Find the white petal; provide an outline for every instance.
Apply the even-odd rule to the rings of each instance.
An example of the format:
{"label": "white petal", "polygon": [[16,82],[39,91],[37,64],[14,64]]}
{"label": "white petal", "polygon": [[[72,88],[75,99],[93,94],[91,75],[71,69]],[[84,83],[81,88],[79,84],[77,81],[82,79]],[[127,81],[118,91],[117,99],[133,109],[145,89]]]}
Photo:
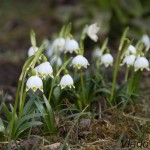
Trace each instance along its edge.
{"label": "white petal", "polygon": [[99,27],[97,27],[97,23],[90,25],[87,30],[87,34],[89,37],[90,38],[94,41],[97,42],[98,38],[98,36],[96,35],[98,32],[99,31]]}
{"label": "white petal", "polygon": [[135,70],[140,70],[138,69],[142,70],[145,69],[149,70],[149,64],[148,60],[144,57],[138,57],[135,62],[134,64]]}
{"label": "white petal", "polygon": [[43,89],[43,83],[41,79],[42,78],[40,78],[37,76],[31,76],[27,81],[26,85],[29,91],[29,89],[31,89],[35,92],[37,89],[41,89],[39,90]]}
{"label": "white petal", "polygon": [[78,55],[72,59],[72,63],[70,63],[74,66],[72,67],[77,67],[79,70],[82,66],[83,67],[87,68],[88,65],[90,65],[87,59],[81,55]]}
{"label": "white petal", "polygon": [[66,40],[65,47],[65,53],[70,52],[70,53],[75,52],[76,54],[79,49],[79,46],[77,41],[74,39],[67,38]]}
{"label": "white petal", "polygon": [[74,82],[72,78],[69,74],[65,75],[64,75],[61,80],[60,83],[61,89],[65,88],[66,86],[71,87],[73,87]]}
{"label": "white petal", "polygon": [[103,55],[102,54],[101,60],[102,64],[104,64],[107,68],[108,66],[113,64],[113,58],[111,54],[107,53]]}
{"label": "white petal", "polygon": [[28,51],[28,55],[29,57],[33,55],[37,52],[38,48],[39,47],[30,47]]}

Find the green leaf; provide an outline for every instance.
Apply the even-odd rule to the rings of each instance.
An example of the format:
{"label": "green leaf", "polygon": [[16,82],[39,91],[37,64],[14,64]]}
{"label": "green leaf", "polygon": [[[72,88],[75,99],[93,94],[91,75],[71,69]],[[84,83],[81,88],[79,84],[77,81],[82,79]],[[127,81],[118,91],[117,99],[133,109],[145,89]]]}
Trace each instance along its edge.
{"label": "green leaf", "polygon": [[3,133],[5,132],[5,127],[1,118],[0,119],[0,132],[4,132]]}
{"label": "green leaf", "polygon": [[36,47],[36,35],[34,31],[32,29],[30,32],[30,37],[31,43],[33,47]]}
{"label": "green leaf", "polygon": [[97,90],[96,89],[95,94],[97,93],[101,93],[110,94],[111,93],[110,90],[109,90],[106,88],[101,88]]}
{"label": "green leaf", "polygon": [[119,47],[119,51],[121,51],[125,40],[126,40],[127,32],[128,34],[129,27],[127,27],[123,33],[123,34],[121,38]]}
{"label": "green leaf", "polygon": [[72,23],[69,23],[66,27],[64,35],[65,35],[65,37],[69,35],[71,31],[72,27]]}
{"label": "green leaf", "polygon": [[34,56],[30,56],[26,61],[23,66],[22,71],[23,72],[24,72],[28,69],[26,68],[29,68],[29,66],[33,60],[35,56],[33,55]]}
{"label": "green leaf", "polygon": [[23,114],[24,115],[28,114],[32,107],[34,103],[34,101],[30,99],[29,99],[25,106],[24,105]]}
{"label": "green leaf", "polygon": [[61,28],[60,34],[59,32],[59,37],[63,37],[65,34],[66,25],[62,25],[64,26]]}
{"label": "green leaf", "polygon": [[[48,130],[50,133],[54,131],[53,130],[51,127],[51,123],[52,119],[51,121],[50,118],[49,113],[48,113],[46,108],[44,107],[42,102],[38,99],[35,101],[34,102],[40,112],[45,114],[47,114],[43,116],[43,118],[47,128],[48,128]],[[53,121],[54,123],[54,120]]]}
{"label": "green leaf", "polygon": [[46,115],[42,113],[43,114],[39,113],[34,113],[36,114],[31,114],[24,116],[20,119],[15,122],[14,126],[13,135],[15,135],[22,126],[24,122],[28,121],[30,119],[42,116]]}
{"label": "green leaf", "polygon": [[8,121],[10,121],[12,119],[12,115],[11,112],[10,112],[5,104],[6,103],[2,103],[2,111],[5,115]]}
{"label": "green leaf", "polygon": [[17,129],[17,133],[14,138],[17,139],[22,132],[29,128],[30,128],[34,126],[38,126],[44,124],[42,122],[36,121],[31,121],[33,122],[28,122],[23,124],[19,129],[18,131]]}
{"label": "green leaf", "polygon": [[44,101],[46,105],[49,119],[50,121],[50,125],[49,123],[50,128],[52,131],[52,133],[55,129],[54,120],[54,113],[46,97],[44,96],[46,95],[43,95]]}
{"label": "green leaf", "polygon": [[104,51],[107,47],[108,42],[108,38],[107,37],[103,43],[102,47],[101,48],[102,54]]}

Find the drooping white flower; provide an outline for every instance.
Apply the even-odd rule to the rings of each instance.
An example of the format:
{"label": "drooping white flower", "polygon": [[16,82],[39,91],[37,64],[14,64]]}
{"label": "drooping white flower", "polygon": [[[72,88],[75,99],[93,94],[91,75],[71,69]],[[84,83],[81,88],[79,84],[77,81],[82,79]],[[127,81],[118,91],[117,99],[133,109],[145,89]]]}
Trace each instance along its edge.
{"label": "drooping white flower", "polygon": [[49,46],[46,50],[46,54],[49,58],[50,57],[54,54],[54,50],[55,50],[52,44],[51,46]]}
{"label": "drooping white flower", "polygon": [[125,54],[126,55],[136,54],[136,48],[132,45],[130,45],[126,51]]}
{"label": "drooping white flower", "polygon": [[31,46],[28,51],[28,55],[29,57],[33,55],[38,51],[38,47],[35,47]]}
{"label": "drooping white flower", "polygon": [[100,58],[102,56],[102,52],[100,48],[98,47],[96,47],[93,52],[92,55],[93,58]]}
{"label": "drooping white flower", "polygon": [[74,86],[74,82],[72,78],[69,74],[67,74],[62,77],[59,85],[60,85],[62,90],[63,89],[66,87],[73,88],[71,87],[76,88]]}
{"label": "drooping white flower", "polygon": [[145,33],[142,37],[142,41],[146,47],[150,46],[150,39],[148,35],[146,34]]}
{"label": "drooping white flower", "polygon": [[113,58],[111,54],[109,53],[107,53],[101,56],[101,60],[102,64],[106,65],[105,66],[105,67],[112,66],[113,62]]}
{"label": "drooping white flower", "polygon": [[53,78],[53,70],[49,62],[45,62],[41,64],[35,68],[36,74],[37,72],[39,76],[43,78],[46,78],[48,75]]}
{"label": "drooping white flower", "polygon": [[27,80],[26,87],[26,91],[28,91],[30,89],[34,91],[34,92],[38,89],[43,92],[43,83],[40,77],[36,76],[32,76]]}
{"label": "drooping white flower", "polygon": [[59,66],[63,65],[62,64],[62,60],[58,55],[58,58],[55,54],[50,60],[50,62],[52,65],[52,67],[55,63]]}
{"label": "drooping white flower", "polygon": [[64,52],[67,53],[67,52],[74,53],[72,52],[78,53],[79,49],[79,45],[77,41],[74,39],[70,39],[69,36],[66,40],[64,48],[65,49]]}
{"label": "drooping white flower", "polygon": [[138,57],[135,62],[134,64],[135,70],[136,71],[140,69],[142,72],[143,70],[144,69],[149,70],[149,64],[148,60],[144,57]]}
{"label": "drooping white flower", "polygon": [[61,37],[62,38],[57,38],[53,41],[53,45],[52,43],[54,49],[57,51],[61,51],[61,53],[64,49],[65,43],[65,39]]}
{"label": "drooping white flower", "polygon": [[87,68],[88,65],[90,65],[87,59],[81,55],[78,55],[72,59],[72,61],[71,66],[72,64],[74,68],[76,68],[80,69],[82,67]]}
{"label": "drooping white flower", "polygon": [[126,64],[127,66],[128,67],[133,66],[135,61],[135,57],[136,59],[135,55],[127,55],[129,56],[125,56],[121,65],[122,65]]}
{"label": "drooping white flower", "polygon": [[94,41],[97,42],[98,38],[97,34],[100,28],[96,25],[98,24],[96,23],[93,24],[88,26],[87,33],[87,34],[89,37],[90,38]]}

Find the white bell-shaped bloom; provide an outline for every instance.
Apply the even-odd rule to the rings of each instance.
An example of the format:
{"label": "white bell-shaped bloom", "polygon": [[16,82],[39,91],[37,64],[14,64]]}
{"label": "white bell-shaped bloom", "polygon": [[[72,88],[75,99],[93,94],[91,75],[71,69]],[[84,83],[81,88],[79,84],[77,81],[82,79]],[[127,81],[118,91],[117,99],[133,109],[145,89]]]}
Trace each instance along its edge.
{"label": "white bell-shaped bloom", "polygon": [[69,52],[70,53],[74,53],[72,52],[78,53],[79,49],[79,45],[77,41],[74,39],[70,39],[69,36],[66,40],[64,49],[66,49],[64,51],[65,53]]}
{"label": "white bell-shaped bloom", "polygon": [[136,48],[132,45],[130,45],[126,51],[125,54],[126,55],[136,54]]}
{"label": "white bell-shaped bloom", "polygon": [[129,56],[125,56],[121,65],[122,65],[126,64],[127,66],[128,67],[133,66],[135,61],[135,57],[136,59],[135,55],[127,55]]}
{"label": "white bell-shaped bloom", "polygon": [[54,50],[55,50],[53,45],[52,45],[47,48],[49,49],[46,49],[46,54],[49,58],[50,57],[54,54]]}
{"label": "white bell-shaped bloom", "polygon": [[43,92],[43,83],[40,77],[36,76],[32,76],[27,80],[26,87],[26,91],[28,91],[30,89],[34,91],[34,92],[38,89]]}
{"label": "white bell-shaped bloom", "polygon": [[142,41],[146,47],[150,46],[150,39],[148,35],[146,34],[142,36]]}
{"label": "white bell-shaped bloom", "polygon": [[63,89],[68,86],[69,88],[73,88],[71,87],[76,88],[74,86],[74,82],[72,78],[69,74],[67,74],[62,77],[59,85],[61,86],[61,89]]}
{"label": "white bell-shaped bloom", "polygon": [[102,64],[106,65],[105,66],[105,67],[112,66],[113,62],[113,58],[111,54],[109,53],[107,53],[101,56],[101,60]]}
{"label": "white bell-shaped bloom", "polygon": [[38,47],[32,47],[34,46],[30,47],[28,51],[28,55],[29,57],[33,55],[38,51]]}
{"label": "white bell-shaped bloom", "polygon": [[134,64],[135,70],[136,71],[140,69],[142,72],[143,70],[144,69],[149,70],[149,64],[148,60],[144,57],[138,57],[135,62]]}
{"label": "white bell-shaped bloom", "polygon": [[43,78],[46,78],[48,75],[53,78],[53,70],[49,62],[45,62],[41,64],[35,68],[36,74],[37,72],[39,76]]}
{"label": "white bell-shaped bloom", "polygon": [[96,25],[98,24],[96,23],[93,24],[88,26],[87,33],[87,34],[89,37],[90,38],[94,41],[97,42],[98,38],[97,34],[100,28]]}
{"label": "white bell-shaped bloom", "polygon": [[64,49],[65,43],[65,39],[63,38],[58,38],[54,40],[52,46],[53,44],[53,48],[57,51],[61,51],[61,53]]}
{"label": "white bell-shaped bloom", "polygon": [[62,66],[62,59],[58,56],[54,55],[50,60],[50,62],[52,65],[53,66],[55,64],[57,64],[59,67]]}
{"label": "white bell-shaped bloom", "polygon": [[76,68],[80,69],[82,67],[87,68],[88,65],[90,65],[87,59],[81,55],[78,55],[72,59],[72,61],[71,66],[72,64],[74,68]]}
{"label": "white bell-shaped bloom", "polygon": [[92,55],[92,56],[95,60],[95,58],[100,58],[102,56],[102,52],[100,48],[98,47],[96,47],[93,52]]}

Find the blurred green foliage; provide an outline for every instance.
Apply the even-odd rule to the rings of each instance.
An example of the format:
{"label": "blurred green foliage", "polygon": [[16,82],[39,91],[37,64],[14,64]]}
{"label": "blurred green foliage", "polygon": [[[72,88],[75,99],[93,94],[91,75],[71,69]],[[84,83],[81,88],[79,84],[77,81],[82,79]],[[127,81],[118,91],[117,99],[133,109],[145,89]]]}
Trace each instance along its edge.
{"label": "blurred green foliage", "polygon": [[70,0],[29,0],[24,1],[22,0],[15,0],[17,1],[9,0],[0,0],[0,19],[1,17],[0,24],[1,29],[0,32],[0,40],[3,42],[16,41],[14,40],[24,41],[24,38],[27,38],[29,32],[32,27],[37,33],[38,38],[42,39],[45,37],[51,38],[54,34],[54,32],[59,30],[62,25],[72,21],[74,25],[74,32],[79,31],[86,23],[88,24],[92,23],[97,22],[101,28],[100,33],[101,37],[109,36],[110,38],[114,40],[114,38],[118,39],[126,26],[130,26],[130,31],[129,35],[134,38],[140,38],[143,33],[150,33],[150,0],[85,0],[81,1],[77,0],[76,1]]}

